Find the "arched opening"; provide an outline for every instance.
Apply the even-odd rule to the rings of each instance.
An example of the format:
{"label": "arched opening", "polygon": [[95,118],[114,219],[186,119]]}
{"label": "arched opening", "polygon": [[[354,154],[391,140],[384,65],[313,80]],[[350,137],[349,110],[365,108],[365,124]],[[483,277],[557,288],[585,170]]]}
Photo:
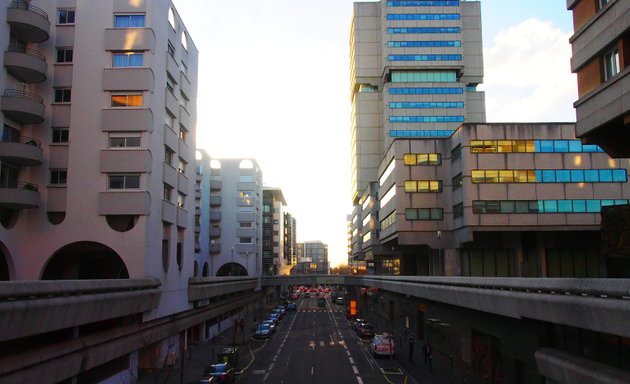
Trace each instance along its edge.
{"label": "arched opening", "polygon": [[19,213],[18,210],[0,207],[0,223],[4,228],[8,229],[12,229],[15,225],[17,221]]}
{"label": "arched opening", "polygon": [[9,264],[10,260],[8,255],[9,255],[8,251],[4,245],[4,244],[0,243],[0,281],[6,281],[10,280],[10,276],[11,276]]}
{"label": "arched opening", "polygon": [[207,277],[209,276],[209,272],[208,263],[204,263],[202,273],[202,277]]}
{"label": "arched opening", "polygon": [[217,272],[216,276],[248,276],[247,269],[240,264],[231,262],[223,265]]}
{"label": "arched opening", "polygon": [[78,242],[64,246],[51,257],[42,274],[42,280],[90,279],[128,279],[129,275],[128,271],[123,261],[117,253],[110,248],[102,244],[94,242]]}
{"label": "arched opening", "polygon": [[198,277],[199,271],[199,265],[198,261],[195,260],[194,262],[194,266],[193,277]]}

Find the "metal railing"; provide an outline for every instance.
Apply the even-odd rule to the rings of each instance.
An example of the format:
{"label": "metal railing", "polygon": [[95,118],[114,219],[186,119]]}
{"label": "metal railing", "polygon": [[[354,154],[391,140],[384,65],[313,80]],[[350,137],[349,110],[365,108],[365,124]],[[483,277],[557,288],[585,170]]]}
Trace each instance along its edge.
{"label": "metal railing", "polygon": [[39,103],[43,103],[43,98],[39,95],[35,93],[21,90],[10,89],[6,89],[4,92],[3,96],[10,97],[15,97],[27,99],[39,102]]}
{"label": "metal railing", "polygon": [[41,148],[41,143],[39,140],[32,138],[24,136],[21,136],[17,138],[2,138],[1,137],[0,142],[9,143],[17,143],[35,146],[36,147]]}
{"label": "metal railing", "polygon": [[45,55],[39,51],[31,48],[27,48],[16,44],[11,44],[8,48],[7,52],[21,53],[38,58],[45,62],[47,61]]}
{"label": "metal railing", "polygon": [[30,182],[14,181],[0,181],[0,188],[13,189],[18,189],[32,191],[38,191],[38,185]]}
{"label": "metal railing", "polygon": [[11,9],[18,9],[27,10],[43,17],[47,20],[48,20],[48,16],[46,12],[42,9],[38,7],[19,1],[15,1],[10,4],[8,8]]}

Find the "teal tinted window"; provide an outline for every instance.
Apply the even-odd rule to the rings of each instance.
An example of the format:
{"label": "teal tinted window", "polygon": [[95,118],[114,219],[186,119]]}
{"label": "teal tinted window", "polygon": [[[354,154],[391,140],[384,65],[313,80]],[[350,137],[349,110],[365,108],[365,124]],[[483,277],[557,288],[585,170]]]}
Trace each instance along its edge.
{"label": "teal tinted window", "polygon": [[457,40],[451,41],[388,41],[388,47],[398,48],[413,47],[421,47],[425,48],[432,47],[461,47],[461,41]]}
{"label": "teal tinted window", "polygon": [[464,108],[464,102],[389,102],[389,108],[396,109],[423,109],[446,108]]}
{"label": "teal tinted window", "polygon": [[586,211],[586,200],[574,200],[573,203],[573,211],[576,213],[585,213]]}
{"label": "teal tinted window", "polygon": [[552,182],[556,182],[555,171],[553,170],[543,170],[542,173],[542,182],[550,183]]}
{"label": "teal tinted window", "polygon": [[599,173],[599,181],[602,182],[612,182],[613,180],[612,170],[600,170]]}
{"label": "teal tinted window", "polygon": [[388,55],[387,58],[390,61],[462,61],[462,54],[437,54],[415,55],[411,54],[409,55]]}
{"label": "teal tinted window", "polygon": [[564,140],[556,140],[554,143],[554,152],[559,152],[564,153],[569,152],[569,146],[568,141]]}
{"label": "teal tinted window", "polygon": [[558,212],[563,213],[569,213],[573,212],[572,202],[569,200],[559,200],[558,203]]}
{"label": "teal tinted window", "polygon": [[571,182],[570,171],[568,170],[558,170],[556,173],[556,178],[557,182]]}
{"label": "teal tinted window", "polygon": [[545,153],[553,153],[554,151],[554,142],[551,140],[541,140],[540,143],[540,152]]}
{"label": "teal tinted window", "polygon": [[437,88],[427,87],[425,88],[419,87],[415,88],[389,88],[389,94],[394,95],[423,95],[446,94],[463,94],[463,88]]}
{"label": "teal tinted window", "polygon": [[571,140],[570,142],[569,140],[569,152],[582,152],[582,145],[579,141],[575,140]]}
{"label": "teal tinted window", "polygon": [[627,174],[626,170],[622,169],[615,169],[617,170],[612,170],[612,175],[614,183],[615,182],[626,182],[627,180]]}
{"label": "teal tinted window", "polygon": [[424,13],[420,14],[387,14],[387,20],[460,20],[460,15],[457,13]]}
{"label": "teal tinted window", "polygon": [[584,174],[583,170],[570,170],[570,175],[572,183],[573,182],[584,182]]}
{"label": "teal tinted window", "polygon": [[413,82],[456,82],[457,80],[456,72],[452,71],[431,71],[409,72],[404,72],[396,71],[392,73],[392,82],[396,83]]}
{"label": "teal tinted window", "polygon": [[584,178],[586,182],[598,182],[599,180],[599,172],[596,170],[585,170],[584,173]]}
{"label": "teal tinted window", "polygon": [[544,212],[549,213],[554,213],[558,212],[557,201],[553,200],[547,200],[543,201]]}
{"label": "teal tinted window", "polygon": [[416,28],[388,28],[387,31],[388,34],[445,34],[460,33],[461,29],[458,27],[420,27]]}
{"label": "teal tinted window", "polygon": [[392,123],[449,123],[464,122],[464,116],[390,116],[389,121]]}
{"label": "teal tinted window", "polygon": [[408,0],[402,0],[400,1],[388,1],[386,5],[393,7],[401,7],[424,6],[459,6],[459,0],[427,0],[423,1],[419,0],[414,1]]}
{"label": "teal tinted window", "polygon": [[440,137],[450,137],[454,131],[452,130],[390,130],[389,134],[391,138],[400,137],[408,137],[406,138],[412,137],[416,138],[427,137],[431,138]]}

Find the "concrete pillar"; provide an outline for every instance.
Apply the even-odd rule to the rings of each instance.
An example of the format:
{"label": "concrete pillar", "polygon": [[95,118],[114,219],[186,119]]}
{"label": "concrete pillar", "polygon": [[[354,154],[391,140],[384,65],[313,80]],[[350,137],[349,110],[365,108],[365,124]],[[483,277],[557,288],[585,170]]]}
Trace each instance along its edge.
{"label": "concrete pillar", "polygon": [[546,254],[545,242],[544,233],[538,232],[536,235],[536,243],[537,257],[539,261],[540,277],[547,277],[548,275],[547,271]]}
{"label": "concrete pillar", "polygon": [[458,249],[445,249],[441,251],[444,252],[445,276],[461,276],[461,260],[460,253]]}

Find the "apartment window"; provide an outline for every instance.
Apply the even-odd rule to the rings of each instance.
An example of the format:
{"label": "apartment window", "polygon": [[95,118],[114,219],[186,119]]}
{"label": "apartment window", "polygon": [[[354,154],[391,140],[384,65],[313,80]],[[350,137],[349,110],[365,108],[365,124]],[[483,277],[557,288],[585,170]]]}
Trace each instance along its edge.
{"label": "apartment window", "polygon": [[175,117],[170,114],[167,109],[165,116],[165,123],[169,128],[173,129],[175,126]]}
{"label": "apartment window", "polygon": [[174,29],[175,29],[175,17],[174,12],[172,7],[170,7],[168,13],[168,21],[170,26]]}
{"label": "apartment window", "polygon": [[67,143],[69,140],[69,129],[67,128],[58,128],[54,127],[53,129],[52,127],[52,143]]}
{"label": "apartment window", "polygon": [[452,187],[453,191],[454,191],[462,187],[463,183],[463,178],[462,173],[458,173],[452,180]]}
{"label": "apartment window", "polygon": [[140,174],[112,174],[108,176],[108,189],[139,189],[140,185]]}
{"label": "apartment window", "polygon": [[184,30],[184,32],[182,32],[181,41],[181,43],[183,47],[187,52],[188,48],[188,41],[187,34]]}
{"label": "apartment window", "polygon": [[114,15],[114,28],[141,28],[145,27],[145,14],[128,14],[126,15]]}
{"label": "apartment window", "polygon": [[142,107],[143,103],[143,94],[111,94],[111,107],[118,108]]}
{"label": "apartment window", "polygon": [[167,164],[172,165],[175,152],[169,148],[167,147],[165,147],[165,153],[164,162]]}
{"label": "apartment window", "polygon": [[405,192],[412,193],[433,193],[442,192],[442,182],[438,180],[408,180],[404,182]]}
{"label": "apartment window", "polygon": [[51,169],[50,172],[50,184],[53,185],[65,185],[67,182],[67,169]]}
{"label": "apartment window", "polygon": [[404,158],[404,164],[410,166],[420,165],[421,166],[439,165],[442,163],[442,159],[441,154],[435,153],[426,153],[424,154],[405,154],[403,158]]}
{"label": "apartment window", "polygon": [[172,94],[174,95],[175,83],[175,82],[171,77],[167,75],[167,82],[166,86],[168,91]]}
{"label": "apartment window", "polygon": [[180,125],[179,134],[179,139],[185,142],[186,141],[187,131],[183,128]]}
{"label": "apartment window", "polygon": [[58,17],[57,22],[58,20],[58,24],[74,24],[75,22],[75,10],[73,9],[58,9],[57,13]]}
{"label": "apartment window", "polygon": [[170,186],[166,184],[164,184],[163,193],[163,199],[170,202],[172,198],[173,187]]}
{"label": "apartment window", "polygon": [[137,67],[141,67],[144,65],[143,60],[145,55],[141,52],[114,52],[112,58],[112,67],[116,68]]}
{"label": "apartment window", "polygon": [[57,63],[72,63],[73,61],[73,48],[58,48],[57,51]]}
{"label": "apartment window", "polygon": [[180,105],[184,107],[186,109],[188,109],[188,101],[189,101],[185,94],[182,92],[180,92],[180,96],[179,101]]}
{"label": "apartment window", "polygon": [[55,95],[54,99],[56,103],[67,103],[71,102],[71,89],[69,88],[58,88],[56,89],[55,90]]}
{"label": "apartment window", "polygon": [[457,160],[461,158],[461,146],[459,143],[451,152],[451,161],[453,161]]}
{"label": "apartment window", "polygon": [[184,208],[185,206],[185,195],[181,194],[183,193],[178,193],[177,202],[177,206],[181,208]]}
{"label": "apartment window", "polygon": [[393,212],[381,221],[379,225],[381,230],[383,230],[389,227],[395,223],[396,221],[396,211],[393,211]]}
{"label": "apartment window", "polygon": [[252,226],[252,222],[240,222],[239,225],[240,228],[251,228]]}
{"label": "apartment window", "polygon": [[606,6],[610,1],[611,0],[597,0],[597,10],[600,10]]}
{"label": "apartment window", "polygon": [[239,237],[239,243],[242,244],[251,244],[253,240],[252,239],[251,237]]}
{"label": "apartment window", "polygon": [[175,49],[172,43],[169,40],[167,47],[167,51],[170,56],[174,58],[175,54]]}
{"label": "apartment window", "polygon": [[611,50],[604,55],[604,80],[606,81],[610,79],[616,75],[620,72],[620,64],[619,51],[617,47]]}
{"label": "apartment window", "polygon": [[454,218],[458,218],[463,217],[463,203],[459,203],[454,206],[453,207],[453,216]]}
{"label": "apartment window", "polygon": [[178,165],[178,169],[179,173],[184,174],[186,173],[186,168],[187,164],[183,159],[179,158]]}
{"label": "apartment window", "polygon": [[181,70],[184,75],[188,76],[188,68],[186,64],[182,61],[181,64]]}
{"label": "apartment window", "polygon": [[408,208],[405,212],[405,216],[407,220],[414,221],[419,220],[423,221],[434,220],[443,220],[443,208]]}
{"label": "apartment window", "polygon": [[135,148],[140,147],[140,137],[109,137],[109,148]]}

